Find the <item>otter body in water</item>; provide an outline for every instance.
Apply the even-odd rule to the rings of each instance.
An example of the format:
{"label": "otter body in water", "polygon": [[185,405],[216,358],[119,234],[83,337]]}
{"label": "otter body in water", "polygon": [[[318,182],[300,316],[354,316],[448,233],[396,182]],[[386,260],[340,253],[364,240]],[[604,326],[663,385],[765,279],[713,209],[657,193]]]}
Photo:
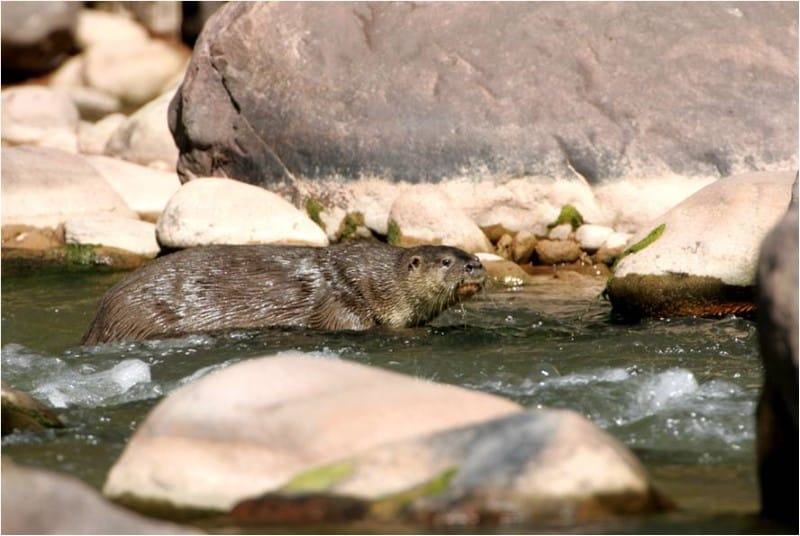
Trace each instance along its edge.
{"label": "otter body in water", "polygon": [[281,246],[210,246],[188,249],[160,258],[128,275],[105,294],[94,319],[82,342],[88,344],[112,341],[182,336],[191,333],[276,326],[294,326],[325,330],[365,330],[376,326],[407,327],[425,324],[450,306],[480,290],[486,276],[479,259],[459,249],[441,246],[423,246],[405,249],[379,243],[351,242],[324,248]]}

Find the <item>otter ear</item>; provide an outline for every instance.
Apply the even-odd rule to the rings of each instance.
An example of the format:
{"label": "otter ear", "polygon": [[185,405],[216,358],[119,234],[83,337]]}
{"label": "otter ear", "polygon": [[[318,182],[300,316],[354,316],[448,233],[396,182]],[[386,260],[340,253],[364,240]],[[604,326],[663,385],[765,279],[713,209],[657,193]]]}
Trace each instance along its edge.
{"label": "otter ear", "polygon": [[415,255],[410,259],[409,264],[409,271],[414,270],[419,268],[421,264],[421,259],[419,256]]}

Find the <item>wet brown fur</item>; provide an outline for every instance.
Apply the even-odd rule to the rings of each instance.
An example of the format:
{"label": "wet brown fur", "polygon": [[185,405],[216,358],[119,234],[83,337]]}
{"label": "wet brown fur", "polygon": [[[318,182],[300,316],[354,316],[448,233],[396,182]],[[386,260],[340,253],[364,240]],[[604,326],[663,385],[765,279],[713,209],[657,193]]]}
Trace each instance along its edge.
{"label": "wet brown fur", "polygon": [[83,344],[180,336],[191,333],[276,326],[291,326],[325,330],[365,330],[376,326],[407,327],[424,324],[464,297],[458,291],[470,287],[464,283],[483,283],[486,274],[477,258],[458,249],[444,246],[423,246],[405,249],[374,242],[349,242],[325,248],[286,246],[211,246],[188,249],[160,258],[130,274],[106,293],[91,325],[82,340]]}

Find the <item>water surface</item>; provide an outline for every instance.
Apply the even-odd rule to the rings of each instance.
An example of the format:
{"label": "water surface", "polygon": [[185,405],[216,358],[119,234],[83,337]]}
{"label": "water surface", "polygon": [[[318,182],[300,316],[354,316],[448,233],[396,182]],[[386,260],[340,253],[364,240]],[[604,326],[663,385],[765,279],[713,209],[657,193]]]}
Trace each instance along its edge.
{"label": "water surface", "polygon": [[68,423],[67,429],[35,434],[13,434],[3,440],[3,452],[19,462],[69,472],[98,488],[128,439],[150,409],[168,392],[209,372],[247,358],[296,349],[325,358],[341,358],[508,397],[528,407],[546,406],[572,409],[582,413],[632,448],[644,463],[656,486],[677,502],[681,512],[667,516],[561,529],[594,532],[765,530],[753,518],[758,499],[754,463],[754,412],[761,379],[754,323],[740,318],[655,320],[630,325],[613,321],[608,303],[599,298],[604,280],[567,274],[561,279],[541,275],[535,285],[519,289],[495,289],[440,317],[432,326],[395,332],[331,333],[285,330],[215,336],[197,335],[179,339],[82,347],[77,345],[102,295],[122,274],[56,274],[2,279],[2,379],[56,407]]}

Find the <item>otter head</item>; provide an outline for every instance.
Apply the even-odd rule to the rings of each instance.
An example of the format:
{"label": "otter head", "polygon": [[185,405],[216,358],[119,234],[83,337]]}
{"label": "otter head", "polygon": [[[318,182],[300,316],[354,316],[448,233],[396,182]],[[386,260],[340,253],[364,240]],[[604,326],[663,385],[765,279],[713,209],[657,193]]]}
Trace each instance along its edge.
{"label": "otter head", "polygon": [[432,319],[446,308],[475,294],[483,288],[486,278],[486,273],[479,259],[475,256],[453,247],[439,246],[418,246],[406,250],[402,258],[408,284],[406,286],[416,317],[414,323],[423,323]]}

